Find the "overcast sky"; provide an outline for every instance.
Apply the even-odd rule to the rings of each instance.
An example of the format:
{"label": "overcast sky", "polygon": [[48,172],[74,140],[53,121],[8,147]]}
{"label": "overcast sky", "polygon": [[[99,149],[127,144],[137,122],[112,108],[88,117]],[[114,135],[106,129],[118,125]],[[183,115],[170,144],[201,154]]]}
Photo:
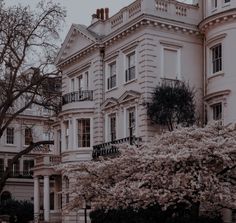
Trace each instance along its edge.
{"label": "overcast sky", "polygon": [[[63,40],[72,23],[83,24],[88,26],[91,22],[91,15],[95,13],[97,8],[103,8],[108,7],[110,10],[110,16],[114,14],[119,11],[122,7],[124,7],[133,2],[135,1],[133,0],[53,0],[54,2],[58,2],[67,9],[67,14],[65,30],[62,35]],[[36,5],[39,0],[6,0],[4,1],[8,4],[15,4],[20,3],[24,5],[28,5],[28,4],[33,6]],[[183,0],[181,1],[191,2],[191,0]]]}

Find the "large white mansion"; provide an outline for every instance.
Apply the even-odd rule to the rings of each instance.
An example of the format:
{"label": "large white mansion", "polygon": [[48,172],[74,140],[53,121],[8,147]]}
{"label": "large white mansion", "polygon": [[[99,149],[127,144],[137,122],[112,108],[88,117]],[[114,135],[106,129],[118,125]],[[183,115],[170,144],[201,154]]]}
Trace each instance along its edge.
{"label": "large white mansion", "polygon": [[[40,215],[40,203],[43,202],[43,218],[47,222],[85,222],[83,210],[61,214],[60,210],[71,198],[69,194],[61,196],[59,192],[68,187],[73,179],[66,178],[54,170],[53,165],[60,163],[78,162],[91,159],[102,154],[109,152],[109,142],[129,140],[129,136],[134,136],[136,140],[149,141],[157,131],[148,118],[145,103],[150,101],[154,88],[163,82],[172,83],[179,80],[189,83],[196,91],[197,112],[202,121],[221,120],[223,124],[236,123],[236,89],[236,79],[234,61],[236,57],[236,0],[195,0],[193,4],[181,3],[175,0],[137,0],[123,8],[110,18],[108,9],[98,9],[92,17],[92,21],[89,27],[77,24],[72,24],[56,60],[56,65],[62,72],[62,110],[54,123],[54,154],[48,154],[36,158],[34,173],[34,197],[35,219]],[[54,200],[54,210],[50,209],[50,197],[51,193]],[[43,182],[43,201],[40,198],[40,182]],[[232,216],[229,212],[224,222],[232,222]]]}

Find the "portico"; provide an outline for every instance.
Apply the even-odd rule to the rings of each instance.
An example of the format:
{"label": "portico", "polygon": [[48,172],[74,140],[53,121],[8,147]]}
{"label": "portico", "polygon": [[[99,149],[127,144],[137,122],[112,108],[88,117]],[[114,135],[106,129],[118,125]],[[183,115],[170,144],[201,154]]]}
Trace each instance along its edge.
{"label": "portico", "polygon": [[[34,216],[35,222],[39,222],[41,219],[45,222],[58,222],[61,218],[61,193],[60,195],[61,187],[61,178],[60,173],[54,170],[53,166],[60,162],[60,156],[50,155],[45,155],[36,158],[36,164],[34,170]],[[40,185],[43,185],[43,190],[40,190]]]}

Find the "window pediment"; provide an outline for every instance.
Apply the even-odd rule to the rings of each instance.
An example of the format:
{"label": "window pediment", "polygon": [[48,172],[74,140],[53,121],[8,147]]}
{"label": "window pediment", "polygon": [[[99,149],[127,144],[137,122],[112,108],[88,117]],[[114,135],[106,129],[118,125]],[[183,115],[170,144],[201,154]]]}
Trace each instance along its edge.
{"label": "window pediment", "polygon": [[118,100],[114,98],[109,98],[107,99],[102,103],[101,108],[102,110],[106,110],[116,106],[119,104]]}
{"label": "window pediment", "polygon": [[118,100],[120,104],[124,103],[128,101],[137,99],[139,98],[141,94],[138,92],[130,90],[131,91],[126,91],[123,95],[122,94]]}

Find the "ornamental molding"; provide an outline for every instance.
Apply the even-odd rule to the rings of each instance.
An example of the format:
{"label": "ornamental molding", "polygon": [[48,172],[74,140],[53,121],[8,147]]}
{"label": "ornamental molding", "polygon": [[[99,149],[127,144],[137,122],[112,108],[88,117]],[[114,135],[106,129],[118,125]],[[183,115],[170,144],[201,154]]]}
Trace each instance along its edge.
{"label": "ornamental molding", "polygon": [[229,95],[231,91],[232,90],[227,89],[229,90],[224,90],[215,92],[213,93],[207,94],[204,98],[205,101],[209,101],[215,98],[223,97]]}
{"label": "ornamental molding", "polygon": [[231,10],[223,11],[225,12],[220,12],[209,17],[208,17],[199,24],[199,28],[200,32],[204,34],[205,33],[211,29],[215,26],[219,25],[223,25],[228,22],[230,22],[236,20],[236,9]]}
{"label": "ornamental molding", "polygon": [[121,29],[126,28],[119,32],[117,32],[117,30],[99,41],[85,48],[65,59],[58,64],[58,67],[62,69],[64,67],[80,59],[88,54],[100,49],[105,46],[106,47],[113,46],[116,42],[128,37],[129,35],[143,27],[147,27],[148,26],[158,28],[161,30],[181,33],[187,35],[191,35],[200,36],[200,33],[197,27],[191,26],[190,24],[178,23],[174,23],[165,19],[152,17],[154,18],[143,18],[140,20],[129,26],[126,26],[129,24],[125,24]]}

